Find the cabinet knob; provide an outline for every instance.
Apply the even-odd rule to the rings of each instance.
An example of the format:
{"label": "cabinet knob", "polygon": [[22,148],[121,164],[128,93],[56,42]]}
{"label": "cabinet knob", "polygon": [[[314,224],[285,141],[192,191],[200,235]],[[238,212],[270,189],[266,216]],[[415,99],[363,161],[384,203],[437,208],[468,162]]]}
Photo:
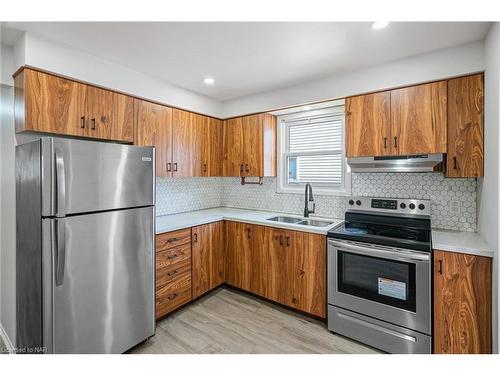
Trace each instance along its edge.
{"label": "cabinet knob", "polygon": [[458,168],[457,161],[457,157],[453,157],[453,163],[454,163],[453,167],[456,171]]}
{"label": "cabinet knob", "polygon": [[81,119],[81,128],[84,129],[85,127],[85,116],[82,116]]}
{"label": "cabinet knob", "polygon": [[91,119],[92,124],[91,129],[94,130],[96,129],[96,119],[94,118]]}

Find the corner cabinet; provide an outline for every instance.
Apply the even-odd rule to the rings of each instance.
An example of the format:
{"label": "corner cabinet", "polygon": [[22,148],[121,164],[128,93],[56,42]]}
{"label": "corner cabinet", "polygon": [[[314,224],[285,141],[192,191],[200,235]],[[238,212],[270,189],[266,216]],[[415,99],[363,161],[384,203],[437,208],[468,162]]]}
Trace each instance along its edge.
{"label": "corner cabinet", "polygon": [[492,266],[490,258],[451,252],[434,250],[434,352],[440,354],[478,354],[491,353],[492,349]]}
{"label": "corner cabinet", "polygon": [[479,177],[484,176],[483,131],[483,117],[484,113],[483,93],[484,87],[483,74],[479,74],[471,76],[463,77],[453,79],[448,81],[448,148],[446,177]]}
{"label": "corner cabinet", "polygon": [[246,116],[229,119],[224,121],[224,152],[223,175],[230,177],[253,177],[276,176],[276,142],[277,130],[276,117],[266,113]]}
{"label": "corner cabinet", "polygon": [[196,298],[220,285],[224,282],[224,222],[220,221],[218,222],[197,226],[192,228],[192,290],[193,298]]}
{"label": "corner cabinet", "polygon": [[134,139],[134,115],[133,98],[117,93],[31,69],[25,68],[14,77],[15,89],[15,116],[16,132],[40,132],[118,141],[128,143],[132,143]]}

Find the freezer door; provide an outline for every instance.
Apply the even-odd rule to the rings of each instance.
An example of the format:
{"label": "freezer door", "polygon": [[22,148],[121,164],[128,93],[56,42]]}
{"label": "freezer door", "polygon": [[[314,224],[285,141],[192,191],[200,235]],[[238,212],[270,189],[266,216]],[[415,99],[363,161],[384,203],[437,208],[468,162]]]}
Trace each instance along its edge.
{"label": "freezer door", "polygon": [[49,352],[60,353],[121,353],[154,334],[155,326],[154,273],[154,213],[152,207],[113,211],[53,219],[45,219],[51,223],[43,227],[50,231],[52,262],[51,278],[53,302],[45,311],[52,316],[52,322],[46,322],[46,344]]}
{"label": "freezer door", "polygon": [[153,147],[142,147],[91,141],[48,137],[42,139],[42,212],[45,217],[56,216],[61,217],[65,215],[125,208],[146,206],[154,204],[155,163]]}

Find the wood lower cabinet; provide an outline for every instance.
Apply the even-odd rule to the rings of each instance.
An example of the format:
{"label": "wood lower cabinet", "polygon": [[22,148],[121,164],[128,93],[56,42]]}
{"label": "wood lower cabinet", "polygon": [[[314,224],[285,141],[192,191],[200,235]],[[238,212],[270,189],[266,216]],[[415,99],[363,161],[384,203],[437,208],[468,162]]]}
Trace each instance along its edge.
{"label": "wood lower cabinet", "polygon": [[192,260],[191,237],[191,227],[177,231],[156,235],[156,318],[158,319],[188,302],[192,300]]}
{"label": "wood lower cabinet", "polygon": [[484,89],[483,74],[479,74],[471,76],[464,77],[448,80],[448,147],[446,177],[479,177],[484,176],[483,129],[483,118],[484,112],[483,93]]}
{"label": "wood lower cabinet", "polygon": [[192,287],[193,299],[218,286],[224,282],[224,249],[225,245],[224,238],[224,222],[221,221],[192,228]]}
{"label": "wood lower cabinet", "polygon": [[491,353],[492,347],[492,327],[491,276],[492,268],[491,259],[485,257],[435,250],[434,255],[434,352],[454,354]]}
{"label": "wood lower cabinet", "polygon": [[223,176],[249,177],[253,177],[276,176],[276,142],[277,130],[276,117],[266,113],[246,116],[229,119],[224,121],[224,164]]}
{"label": "wood lower cabinet", "polygon": [[103,139],[130,143],[134,141],[134,116],[133,101],[131,97],[50,74],[26,68],[19,72],[15,77],[15,118],[17,132],[30,131]]}
{"label": "wood lower cabinet", "polygon": [[259,294],[259,287],[255,274],[259,266],[258,258],[256,252],[258,244],[259,232],[260,228],[254,225],[237,222],[226,221],[226,230],[225,237],[226,241],[225,252],[225,280],[230,285]]}
{"label": "wood lower cabinet", "polygon": [[231,285],[251,292],[282,304],[324,318],[326,315],[326,236],[303,232],[286,230],[234,222],[226,222],[226,282]]}
{"label": "wood lower cabinet", "polygon": [[346,149],[347,157],[376,156],[385,156],[391,154],[392,144],[390,126],[390,91],[346,98],[346,127],[348,130],[346,133]]}

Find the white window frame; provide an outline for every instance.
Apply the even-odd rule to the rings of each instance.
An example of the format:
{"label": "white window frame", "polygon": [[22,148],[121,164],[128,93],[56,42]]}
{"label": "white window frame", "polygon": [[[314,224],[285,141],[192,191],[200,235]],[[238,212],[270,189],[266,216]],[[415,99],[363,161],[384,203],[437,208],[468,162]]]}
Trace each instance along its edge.
{"label": "white window frame", "polygon": [[286,119],[298,117],[315,116],[323,114],[337,114],[342,115],[342,162],[342,173],[343,185],[336,187],[316,184],[312,184],[313,189],[315,194],[324,195],[343,196],[347,196],[351,195],[351,176],[350,169],[347,163],[345,145],[345,117],[344,104],[332,107],[281,115],[277,116],[278,133],[277,162],[278,173],[277,184],[277,193],[304,194],[305,184],[291,185],[287,184],[287,172],[286,157],[289,155],[286,153],[288,138],[288,127],[285,123]]}

